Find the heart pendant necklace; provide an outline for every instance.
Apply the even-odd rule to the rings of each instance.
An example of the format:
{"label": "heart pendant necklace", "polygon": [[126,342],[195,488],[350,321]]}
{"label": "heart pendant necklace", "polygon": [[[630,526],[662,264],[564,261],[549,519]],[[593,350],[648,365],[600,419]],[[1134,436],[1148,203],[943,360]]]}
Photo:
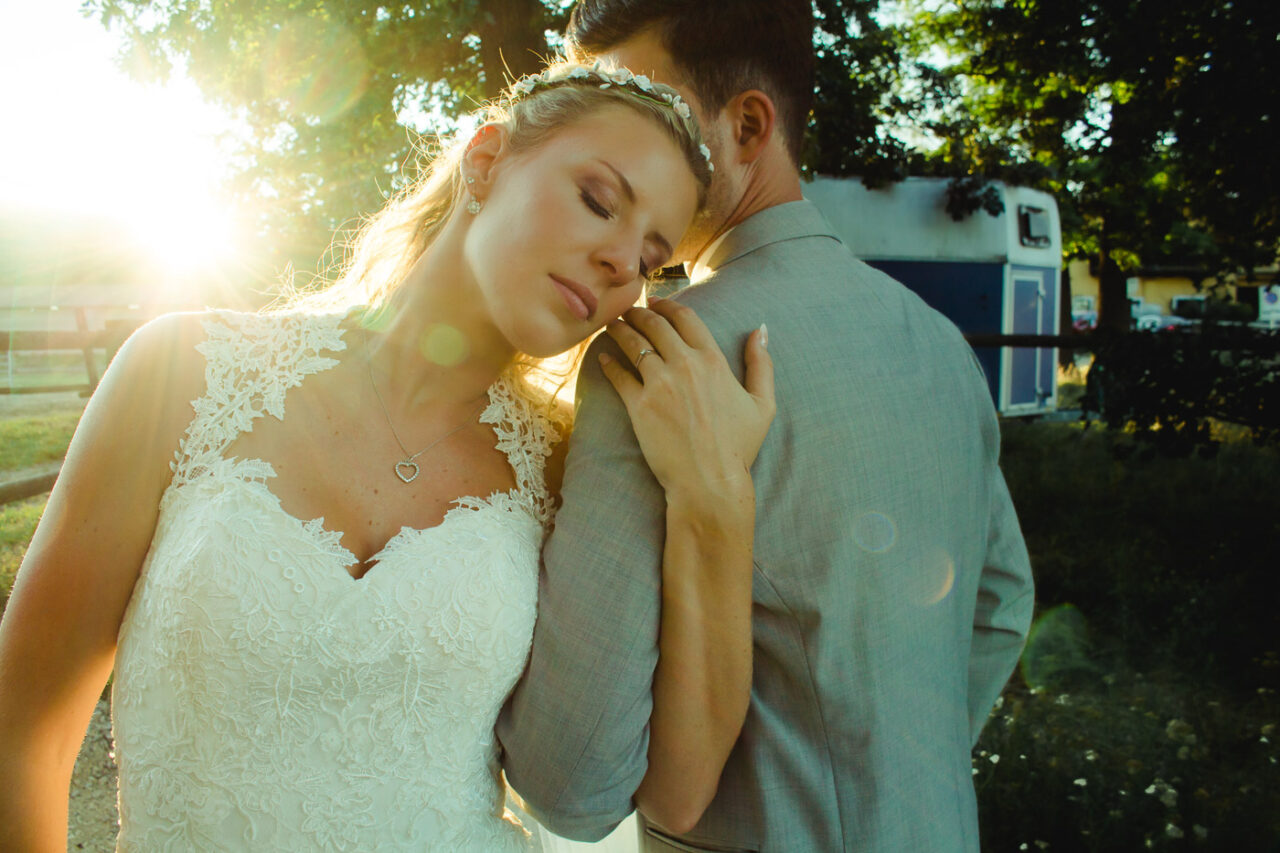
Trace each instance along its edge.
{"label": "heart pendant necklace", "polygon": [[463,422],[435,440],[419,451],[411,454],[400,439],[381,396],[372,370],[371,357],[367,338],[364,343],[365,354],[370,383],[388,426],[396,442],[406,457],[394,464],[394,474],[405,484],[411,483],[419,476],[420,468],[416,459],[470,424],[472,420],[481,410],[485,404],[472,411]]}

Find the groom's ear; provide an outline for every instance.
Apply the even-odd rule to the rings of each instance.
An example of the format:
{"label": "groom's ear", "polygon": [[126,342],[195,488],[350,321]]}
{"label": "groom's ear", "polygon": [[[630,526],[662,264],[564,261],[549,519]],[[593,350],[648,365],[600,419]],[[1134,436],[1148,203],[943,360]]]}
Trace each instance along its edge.
{"label": "groom's ear", "polygon": [[465,177],[475,179],[474,183],[468,185],[469,189],[482,199],[491,187],[495,167],[507,153],[507,129],[501,125],[491,123],[480,126],[468,143],[462,158],[462,170]]}
{"label": "groom's ear", "polygon": [[724,109],[732,125],[734,141],[736,145],[738,162],[749,163],[758,159],[774,137],[777,115],[772,99],[761,90],[746,90],[733,97]]}

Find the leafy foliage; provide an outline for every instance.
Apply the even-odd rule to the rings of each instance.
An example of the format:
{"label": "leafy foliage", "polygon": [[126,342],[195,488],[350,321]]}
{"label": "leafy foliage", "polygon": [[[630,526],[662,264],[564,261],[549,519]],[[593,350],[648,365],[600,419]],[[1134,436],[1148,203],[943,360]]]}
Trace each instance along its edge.
{"label": "leafy foliage", "polygon": [[912,98],[905,81],[929,73],[904,47],[908,33],[901,25],[881,23],[881,0],[815,0],[816,92],[805,165],[812,172],[831,176],[858,175],[872,188],[905,178],[919,159],[908,142],[893,132],[896,127],[912,124],[924,100]]}
{"label": "leafy foliage", "polygon": [[937,116],[928,126],[944,142],[934,157],[948,170],[1040,186],[1054,193],[1062,207],[1066,253],[1095,260],[1103,286],[1103,322],[1117,328],[1128,324],[1125,275],[1140,266],[1178,265],[1213,272],[1273,264],[1280,246],[1280,162],[1258,155],[1273,146],[1280,81],[1275,39],[1280,31],[1280,6],[1268,0],[974,0],[961,3],[944,0],[916,14],[922,38],[958,59],[937,76]]}
{"label": "leafy foliage", "polygon": [[1097,339],[1094,365],[1089,374],[1089,386],[1083,402],[1086,414],[1098,414],[1109,425],[1128,432],[1142,445],[1173,456],[1184,456],[1194,451],[1209,455],[1216,447],[1215,423],[1225,422],[1245,427],[1258,443],[1280,445],[1280,333],[1255,329],[1245,325],[1207,321],[1186,331],[1101,335]]}
{"label": "leafy foliage", "polygon": [[[1273,147],[1280,82],[1275,38],[1280,29],[1280,4],[1265,0],[816,0],[817,91],[804,167],[812,173],[859,176],[874,187],[917,173],[955,177],[947,210],[956,217],[997,210],[985,182],[993,178],[1045,188],[1059,198],[1067,253],[1093,259],[1103,283],[1102,321],[1118,329],[1129,320],[1124,278],[1135,268],[1172,265],[1206,271],[1251,269],[1274,262],[1280,242],[1280,158],[1258,156]],[[156,79],[181,65],[211,99],[234,110],[244,122],[240,195],[263,203],[262,227],[285,258],[313,258],[334,227],[378,207],[410,160],[417,132],[449,131],[458,115],[497,90],[504,75],[534,70],[565,21],[569,0],[450,0],[385,6],[353,0],[227,0],[85,0],[84,9],[124,37],[126,64],[142,79]]]}
{"label": "leafy foliage", "polygon": [[562,11],[536,0],[417,2],[383,5],[353,0],[161,0],[86,0],[84,10],[124,37],[123,61],[135,76],[145,80],[164,79],[174,67],[183,67],[211,101],[230,109],[244,124],[238,194],[263,205],[262,230],[270,232],[283,258],[315,258],[338,225],[379,208],[404,164],[409,165],[417,132],[446,132],[458,114],[499,91],[506,75],[518,76],[536,69],[549,51],[545,31],[562,28]]}
{"label": "leafy foliage", "polygon": [[1280,536],[1280,521],[1269,498],[1280,478],[1280,447],[1255,445],[1247,440],[1224,441],[1213,458],[1115,452],[1115,447],[1131,444],[1126,435],[1068,424],[1033,424],[1004,421],[1002,464],[1032,559],[1040,607],[1072,605],[1088,623],[1088,646],[1097,658],[1122,657],[1134,669],[1172,668],[1247,696],[1261,686],[1280,688],[1280,668],[1260,673],[1258,661],[1277,652],[1273,605],[1280,593],[1270,543]]}
{"label": "leafy foliage", "polygon": [[1172,671],[1145,673],[1120,666],[1070,690],[1031,689],[1015,681],[1006,690],[975,751],[973,762],[983,851],[1118,851],[1198,849],[1227,851],[1274,850],[1280,841],[1280,797],[1270,783],[1278,750],[1267,736],[1279,706],[1273,692],[1234,702],[1210,684],[1192,681]]}
{"label": "leafy foliage", "polygon": [[1280,804],[1274,784],[1280,657],[1273,625],[1277,588],[1270,545],[1280,533],[1280,521],[1268,499],[1280,474],[1280,449],[1239,441],[1225,443],[1214,459],[1118,456],[1112,450],[1125,436],[1066,424],[1039,424],[1005,420],[1002,463],[1032,558],[1039,610],[1020,672],[1015,674],[979,740],[973,759],[984,850],[1275,850],[1280,843]]}

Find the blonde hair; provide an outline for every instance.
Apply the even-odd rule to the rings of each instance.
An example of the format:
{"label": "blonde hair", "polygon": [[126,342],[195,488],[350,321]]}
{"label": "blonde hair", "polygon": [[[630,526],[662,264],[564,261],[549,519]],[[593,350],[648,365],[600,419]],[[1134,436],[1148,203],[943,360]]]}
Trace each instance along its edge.
{"label": "blonde hair", "polygon": [[[350,239],[336,238],[327,254],[334,262],[306,288],[287,293],[273,308],[334,313],[366,306],[365,325],[374,327],[419,258],[426,252],[466,196],[460,167],[472,134],[462,133],[453,139],[417,149],[418,178],[401,190],[378,212],[367,218]],[[607,107],[623,105],[656,122],[677,145],[697,181],[699,207],[705,202],[712,168],[696,122],[675,90],[625,71],[561,62],[509,86],[502,96],[474,113],[480,123],[501,125],[507,132],[507,150],[514,154],[541,146],[559,131]],[[589,340],[557,356],[540,358],[519,354],[513,371],[535,395],[544,399],[548,412],[563,425],[567,425],[563,405],[557,411],[556,400],[570,393]]]}
{"label": "blonde hair", "polygon": [[[332,285],[321,275],[318,285],[294,302],[307,308],[331,311],[365,305],[376,311],[387,303],[465,197],[460,166],[471,135],[463,133],[435,153],[421,152],[422,174],[364,223],[350,243],[333,248],[344,250]],[[606,107],[623,105],[655,121],[679,147],[699,185],[699,205],[703,204],[712,173],[698,127],[673,89],[624,72],[612,72],[569,63],[557,63],[535,77],[518,80],[502,96],[474,114],[484,123],[501,125],[507,132],[507,150],[517,153],[539,147],[559,131]],[[643,80],[643,88],[616,81]]]}

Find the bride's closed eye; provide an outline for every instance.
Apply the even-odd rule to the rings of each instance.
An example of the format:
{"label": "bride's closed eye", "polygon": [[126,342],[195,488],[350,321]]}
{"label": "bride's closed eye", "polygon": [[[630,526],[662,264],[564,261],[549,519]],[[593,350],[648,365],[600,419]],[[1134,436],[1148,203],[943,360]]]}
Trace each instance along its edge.
{"label": "bride's closed eye", "polygon": [[585,205],[597,215],[604,219],[609,220],[613,219],[613,212],[606,207],[587,187],[580,190],[580,196]]}
{"label": "bride's closed eye", "polygon": [[[583,187],[579,193],[581,199],[588,209],[605,220],[610,220],[614,219],[614,213],[592,193],[590,189]],[[642,255],[638,265],[640,278],[648,279],[651,272],[656,270],[657,266],[651,266]]]}

